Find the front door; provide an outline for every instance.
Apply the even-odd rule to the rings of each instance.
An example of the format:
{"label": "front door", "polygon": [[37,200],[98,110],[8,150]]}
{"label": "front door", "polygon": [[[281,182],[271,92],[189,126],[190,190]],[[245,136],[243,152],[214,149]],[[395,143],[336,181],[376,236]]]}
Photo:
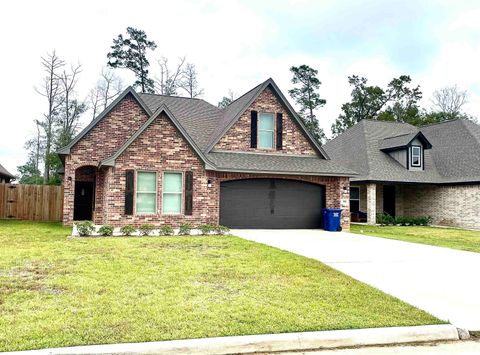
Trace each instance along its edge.
{"label": "front door", "polygon": [[384,185],[383,188],[383,212],[393,217],[395,217],[395,205],[396,199],[395,186],[391,185]]}
{"label": "front door", "polygon": [[81,220],[92,220],[93,203],[94,189],[94,182],[84,182],[80,181],[75,183],[74,211],[74,220],[78,221]]}

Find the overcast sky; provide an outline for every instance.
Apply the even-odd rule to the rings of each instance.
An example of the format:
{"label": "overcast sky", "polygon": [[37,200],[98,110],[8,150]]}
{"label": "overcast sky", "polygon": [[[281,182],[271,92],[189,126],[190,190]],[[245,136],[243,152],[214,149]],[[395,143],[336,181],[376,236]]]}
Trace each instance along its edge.
{"label": "overcast sky", "polygon": [[[226,1],[131,1],[10,1],[3,3],[0,15],[0,30],[2,34],[2,49],[0,59],[1,100],[0,163],[13,173],[27,159],[23,143],[34,134],[34,119],[40,118],[46,110],[46,101],[34,91],[34,86],[39,86],[43,76],[39,58],[54,49],[61,58],[72,63],[80,62],[83,68],[78,87],[79,96],[84,98],[96,82],[103,67],[113,38],[130,26],[145,30],[149,38],[159,45],[150,57],[152,73],[157,70],[156,59],[166,55],[172,62],[183,55],[197,66],[204,99],[215,105],[231,88],[238,96],[271,76],[285,94],[291,86],[289,66],[306,64],[318,70],[322,96],[328,103],[316,113],[321,125],[329,135],[331,125],[338,115],[342,103],[348,101],[350,92],[346,77],[353,74],[366,76],[371,84],[384,86],[394,77],[409,73],[415,84],[419,84],[424,94],[423,105],[428,108],[433,90],[446,86],[457,85],[471,94],[466,112],[480,117],[480,3],[476,1],[394,1],[302,1]],[[118,69],[118,73],[128,85],[134,81],[127,71]],[[92,118],[86,115],[81,123],[85,124]]]}

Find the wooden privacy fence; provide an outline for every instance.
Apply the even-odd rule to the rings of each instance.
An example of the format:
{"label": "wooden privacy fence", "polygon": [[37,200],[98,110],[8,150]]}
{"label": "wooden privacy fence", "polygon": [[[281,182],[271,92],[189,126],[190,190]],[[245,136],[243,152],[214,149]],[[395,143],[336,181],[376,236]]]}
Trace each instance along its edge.
{"label": "wooden privacy fence", "polygon": [[42,221],[61,221],[63,209],[63,186],[35,185],[22,185],[4,184],[0,183],[0,219],[12,219]]}

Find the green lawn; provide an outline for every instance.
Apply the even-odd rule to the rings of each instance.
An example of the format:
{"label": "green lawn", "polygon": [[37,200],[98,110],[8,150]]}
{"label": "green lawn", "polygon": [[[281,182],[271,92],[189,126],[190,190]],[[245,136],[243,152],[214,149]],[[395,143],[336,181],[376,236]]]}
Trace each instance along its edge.
{"label": "green lawn", "polygon": [[319,262],[287,252],[233,237],[162,237],[66,238],[70,230],[57,224],[0,221],[0,351],[105,343],[132,342],[235,335],[390,326],[402,326],[443,323],[432,316],[340,273]]}
{"label": "green lawn", "polygon": [[476,252],[480,252],[480,231],[474,231],[449,228],[397,226],[375,226],[359,225],[351,224],[351,232],[373,236],[406,241],[463,250]]}

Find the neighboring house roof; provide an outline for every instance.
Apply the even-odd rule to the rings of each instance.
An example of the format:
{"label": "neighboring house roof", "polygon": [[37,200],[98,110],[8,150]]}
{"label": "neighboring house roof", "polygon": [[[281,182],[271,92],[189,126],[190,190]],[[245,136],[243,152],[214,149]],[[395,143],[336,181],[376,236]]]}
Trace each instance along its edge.
{"label": "neighboring house roof", "polygon": [[0,164],[0,176],[2,176],[12,179],[16,178],[15,177],[15,176],[9,172]]}
{"label": "neighboring house roof", "polygon": [[345,168],[339,165],[332,160],[320,159],[314,156],[303,156],[283,154],[271,154],[236,152],[225,152],[215,151],[207,154],[207,158],[215,165],[215,170],[221,171],[238,172],[258,172],[283,174],[294,175],[316,175],[353,176],[357,174],[353,171]]}
{"label": "neighboring house roof", "polygon": [[445,181],[455,182],[460,181],[480,181],[480,126],[470,121],[462,120],[454,120],[438,124],[422,127],[421,130],[427,137],[434,147],[431,151],[436,167],[438,171]]}
{"label": "neighboring house roof", "polygon": [[[462,120],[449,121],[419,128],[406,123],[391,122],[368,120],[363,120],[323,146],[329,155],[339,163],[359,173],[351,180],[358,181],[367,181],[413,183],[426,183],[441,184],[475,182],[480,182],[480,127],[474,123]],[[424,150],[424,171],[408,170],[383,150],[390,150],[394,147],[406,146],[417,137],[423,137],[431,145],[431,149]]]}
{"label": "neighboring house roof", "polygon": [[[252,164],[253,160],[274,162],[273,158],[262,158],[265,154],[259,153],[255,154],[241,155],[234,153],[222,153],[218,155],[209,152],[218,141],[248,108],[264,89],[269,87],[275,92],[280,101],[286,108],[312,145],[320,155],[309,159],[307,166],[303,161],[304,157],[289,155],[289,159],[281,160],[289,163],[285,166],[277,165],[278,169],[287,173],[301,173],[296,167],[304,166],[305,172],[309,165],[313,170],[308,172],[318,174],[333,174],[333,170],[340,175],[350,176],[354,174],[350,169],[343,168],[333,163],[311,163],[315,160],[324,161],[329,160],[328,155],[308,131],[301,120],[272,79],[268,79],[234,101],[226,107],[221,109],[201,99],[193,99],[184,97],[137,93],[130,87],[121,94],[95,119],[67,146],[57,151],[61,156],[69,154],[72,147],[90,130],[102,119],[127,95],[132,95],[149,116],[148,120],[110,157],[102,161],[100,165],[111,166],[115,164],[115,160],[153,121],[161,112],[165,112],[205,164],[207,169],[216,170],[216,161],[221,165],[229,161],[235,161],[240,166],[251,169],[261,170],[261,163]],[[227,154],[234,154],[230,159]],[[224,160],[219,160],[220,155]],[[299,163],[293,163],[296,159]]]}

